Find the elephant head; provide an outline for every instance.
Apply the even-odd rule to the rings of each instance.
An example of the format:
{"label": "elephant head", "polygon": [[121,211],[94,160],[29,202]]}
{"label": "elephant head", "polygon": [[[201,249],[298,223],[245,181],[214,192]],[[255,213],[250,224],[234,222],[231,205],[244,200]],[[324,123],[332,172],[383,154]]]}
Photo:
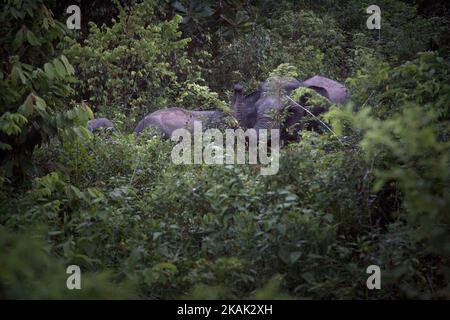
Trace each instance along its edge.
{"label": "elephant head", "polygon": [[149,127],[154,127],[160,132],[161,132],[164,138],[170,138],[174,130],[184,128],[190,130],[193,128],[194,121],[202,122],[204,128],[219,123],[224,115],[219,111],[193,111],[175,107],[156,111],[148,115],[137,124],[134,131],[136,134],[140,134],[145,129]]}
{"label": "elephant head", "polygon": [[254,127],[258,135],[261,129],[280,129],[280,138],[284,141],[293,140],[297,139],[298,133],[302,128],[302,125],[300,121],[306,114],[305,110],[299,106],[289,102],[278,96],[267,95],[260,98],[256,104],[257,114],[256,121]]}
{"label": "elephant head", "polygon": [[94,132],[96,130],[100,128],[110,128],[114,129],[114,126],[112,122],[106,118],[101,118],[97,119],[88,120],[87,127],[90,132]]}
{"label": "elephant head", "polygon": [[[347,102],[348,98],[348,91],[344,85],[331,79],[320,76],[315,76],[308,79],[303,82],[303,86],[314,90],[318,93],[326,98],[333,104],[343,104]],[[317,116],[328,111],[328,105],[314,105],[308,107],[309,111],[315,116]],[[308,122],[308,127],[306,128],[317,130],[323,126],[317,121],[313,120]],[[301,97],[298,103],[303,106],[307,106],[309,97],[306,93],[305,95]]]}
{"label": "elephant head", "polygon": [[[254,128],[259,135],[259,129],[278,129],[282,128],[282,121],[278,118],[283,117],[282,112],[285,106],[284,95],[289,95],[295,89],[301,86],[301,82],[294,78],[290,77],[273,77],[267,81],[261,83],[258,90],[244,97],[242,86],[236,85],[234,89],[234,94],[232,102],[236,117],[243,128]],[[291,111],[300,118],[302,110],[294,107],[290,107]],[[292,114],[291,121],[294,119]]]}
{"label": "elephant head", "polygon": [[[284,77],[274,77],[261,84],[257,94],[253,93],[250,95],[258,98],[247,104],[243,95],[243,90],[241,86],[235,87],[235,94],[233,99],[234,105],[234,109],[240,123],[247,124],[247,128],[255,128],[258,134],[261,129],[281,129],[281,140],[288,140],[296,139],[298,136],[298,131],[302,129],[301,119],[306,115],[306,111],[302,107],[307,103],[307,96],[303,96],[297,104],[287,101],[283,98],[297,88],[304,87],[310,88],[325,97],[333,103],[345,103],[347,99],[347,90],[343,85],[333,80],[320,76],[316,76],[307,80],[302,83],[296,79]],[[315,115],[325,112],[326,108],[322,106],[314,106],[311,111]],[[256,118],[250,118],[249,115],[254,115]]]}
{"label": "elephant head", "polygon": [[240,126],[246,128],[254,128],[257,122],[258,112],[260,106],[262,105],[266,106],[273,98],[267,99],[268,96],[276,96],[273,92],[274,90],[280,93],[289,94],[295,89],[302,85],[297,79],[290,77],[273,77],[268,81],[262,82],[257,90],[245,96],[244,95],[243,88],[240,84],[234,86],[234,94],[232,100],[232,109],[234,110],[236,118],[239,122]]}

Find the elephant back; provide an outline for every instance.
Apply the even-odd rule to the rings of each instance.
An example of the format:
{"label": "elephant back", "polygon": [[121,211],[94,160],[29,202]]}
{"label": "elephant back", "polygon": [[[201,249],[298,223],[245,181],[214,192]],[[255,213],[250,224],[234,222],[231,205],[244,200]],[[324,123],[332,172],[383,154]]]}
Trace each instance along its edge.
{"label": "elephant back", "polygon": [[103,127],[104,128],[114,128],[114,126],[112,122],[109,119],[105,118],[100,118],[96,119],[93,119],[88,121],[87,123],[87,127],[90,132],[96,131],[95,130]]}
{"label": "elephant back", "polygon": [[140,134],[146,127],[155,127],[161,131],[165,138],[170,138],[173,132],[178,129],[184,128],[192,131],[195,121],[202,122],[203,127],[207,127],[211,121],[211,119],[219,118],[220,115],[218,111],[193,111],[175,107],[155,111],[147,116],[138,123],[135,129],[135,133]]}
{"label": "elephant back", "polygon": [[138,122],[135,128],[134,133],[139,134],[147,128],[153,127],[159,130],[164,136],[164,137],[169,138],[175,129],[184,127],[188,120],[188,116],[185,110],[175,107],[174,108],[170,108],[158,110],[148,115]]}
{"label": "elephant back", "polygon": [[328,98],[332,103],[343,104],[348,100],[348,92],[346,87],[342,84],[338,82],[328,78],[320,76],[315,76],[304,81],[302,85],[307,88],[313,89],[322,95]]}

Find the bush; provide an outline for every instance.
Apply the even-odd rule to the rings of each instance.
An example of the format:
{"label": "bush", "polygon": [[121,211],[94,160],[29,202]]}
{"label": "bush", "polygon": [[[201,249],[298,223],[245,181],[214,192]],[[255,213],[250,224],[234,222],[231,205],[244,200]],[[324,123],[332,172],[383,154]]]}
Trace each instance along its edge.
{"label": "bush", "polygon": [[42,241],[23,234],[18,235],[1,228],[0,240],[2,268],[0,275],[0,298],[5,299],[125,299],[134,297],[131,284],[118,285],[111,282],[113,278],[111,274],[106,271],[99,273],[84,273],[82,268],[82,290],[68,290],[66,283],[68,276],[61,260],[49,255],[48,248]]}
{"label": "bush", "polygon": [[34,148],[41,143],[47,142],[54,137],[86,138],[87,130],[80,127],[85,125],[91,115],[88,110],[81,107],[69,108],[75,105],[68,100],[73,92],[71,85],[75,81],[74,74],[74,69],[65,56],[61,54],[59,45],[66,33],[65,27],[61,22],[54,20],[51,13],[43,0],[35,1],[7,1],[0,16],[3,27],[0,35],[1,55],[3,63],[0,69],[0,151],[0,185],[6,180],[10,182],[34,174],[34,168],[30,160]]}
{"label": "bush", "polygon": [[[401,195],[401,209],[397,213],[397,218],[407,224],[406,232],[417,249],[423,258],[433,261],[442,261],[434,266],[433,276],[438,278],[443,277],[447,279],[449,275],[445,266],[450,256],[449,246],[441,246],[447,242],[450,235],[448,231],[449,217],[447,213],[450,198],[448,192],[450,185],[448,126],[442,125],[448,122],[446,111],[442,107],[450,102],[447,89],[448,77],[448,63],[433,53],[421,54],[418,59],[390,71],[384,69],[368,79],[375,79],[375,83],[390,87],[389,91],[374,91],[372,100],[355,115],[350,106],[344,110],[335,109],[326,116],[335,123],[334,127],[340,131],[346,124],[360,136],[359,145],[374,168],[375,180],[372,188],[377,191],[388,184],[395,184]],[[409,287],[411,294],[419,295],[420,290]],[[388,114],[392,115],[384,120],[379,117],[385,118]],[[437,76],[430,76],[437,71]],[[374,104],[373,109],[367,107]],[[430,91],[436,94],[429,95]]]}
{"label": "bush", "polygon": [[141,3],[135,3],[124,8],[119,7],[119,15],[110,27],[104,25],[100,27],[91,22],[89,35],[83,44],[75,43],[66,51],[67,56],[74,62],[80,78],[79,93],[90,102],[100,114],[113,119],[119,118],[125,131],[131,131],[137,120],[153,111],[180,103],[178,106],[190,109],[201,109],[218,108],[224,104],[214,93],[210,93],[208,87],[203,85],[200,71],[191,62],[185,51],[190,39],[184,38],[178,29],[182,17],[176,16],[166,21],[159,21],[156,15],[157,1],[146,1]]}

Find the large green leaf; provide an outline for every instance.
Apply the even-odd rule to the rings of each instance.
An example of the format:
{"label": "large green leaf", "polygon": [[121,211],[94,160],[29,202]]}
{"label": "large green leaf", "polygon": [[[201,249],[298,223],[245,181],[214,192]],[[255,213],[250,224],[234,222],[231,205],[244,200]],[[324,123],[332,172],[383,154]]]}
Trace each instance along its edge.
{"label": "large green leaf", "polygon": [[67,75],[66,70],[63,64],[60,60],[56,59],[54,59],[53,62],[53,64],[55,68],[57,74],[62,78],[63,78]]}
{"label": "large green leaf", "polygon": [[31,94],[29,95],[28,95],[24,103],[20,106],[18,110],[19,112],[20,113],[27,117],[30,116],[33,112],[33,95]]}
{"label": "large green leaf", "polygon": [[50,79],[53,79],[55,76],[55,70],[51,63],[46,63],[44,66],[44,68],[45,72]]}
{"label": "large green leaf", "polygon": [[33,32],[29,30],[28,29],[26,33],[27,39],[29,44],[33,46],[37,46],[41,44]]}

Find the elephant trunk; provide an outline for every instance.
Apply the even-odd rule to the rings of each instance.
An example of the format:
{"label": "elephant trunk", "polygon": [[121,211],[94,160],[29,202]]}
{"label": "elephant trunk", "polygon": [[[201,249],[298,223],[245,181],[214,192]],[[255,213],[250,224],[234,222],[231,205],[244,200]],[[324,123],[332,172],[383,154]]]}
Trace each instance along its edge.
{"label": "elephant trunk", "polygon": [[272,129],[280,129],[280,123],[281,103],[280,99],[274,96],[268,96],[268,97],[261,98],[257,104],[257,118],[255,123],[254,128],[257,132],[259,137],[260,130],[263,129],[269,130]]}
{"label": "elephant trunk", "polygon": [[240,126],[245,126],[245,117],[244,102],[244,98],[243,87],[238,84],[234,86],[234,94],[232,100],[232,108],[235,114],[235,116],[238,121]]}
{"label": "elephant trunk", "polygon": [[280,129],[280,125],[279,124],[276,120],[272,119],[269,117],[264,117],[264,119],[259,119],[259,120],[255,125],[254,130],[255,128],[258,138],[263,131],[261,130],[267,130],[264,132],[268,133],[272,129]]}

